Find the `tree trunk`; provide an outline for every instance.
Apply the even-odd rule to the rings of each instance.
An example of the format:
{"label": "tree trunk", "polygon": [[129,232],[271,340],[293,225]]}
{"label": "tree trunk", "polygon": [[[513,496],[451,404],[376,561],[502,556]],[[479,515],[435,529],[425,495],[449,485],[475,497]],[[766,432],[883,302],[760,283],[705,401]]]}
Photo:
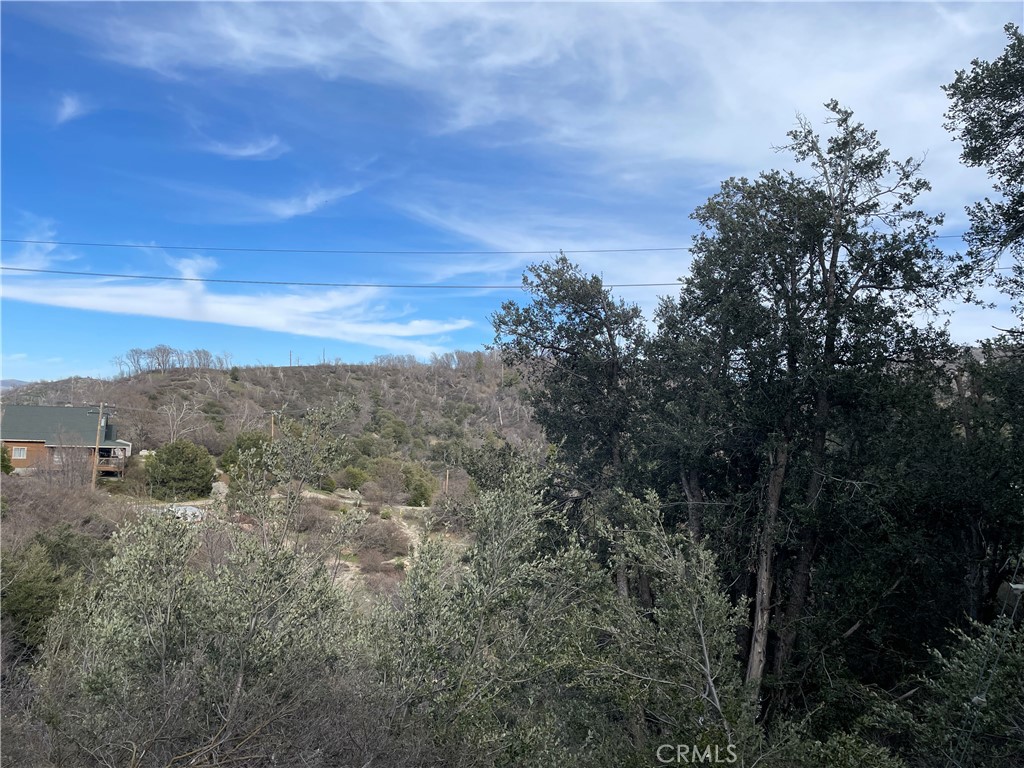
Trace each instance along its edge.
{"label": "tree trunk", "polygon": [[642,607],[648,611],[652,610],[654,606],[654,600],[650,582],[650,578],[646,571],[642,569],[638,569],[637,582],[638,599]]}
{"label": "tree trunk", "polygon": [[616,573],[617,591],[620,598],[627,599],[629,595],[627,567],[625,561],[621,558],[616,567]]}
{"label": "tree trunk", "polygon": [[754,614],[751,635],[751,643],[746,676],[746,681],[753,684],[753,696],[755,701],[759,698],[760,686],[767,660],[769,623],[774,575],[775,530],[789,457],[789,439],[785,436],[774,452],[772,471],[768,485],[764,519],[758,549]]}
{"label": "tree trunk", "polygon": [[695,541],[701,540],[703,533],[703,511],[701,502],[703,501],[703,492],[701,488],[697,471],[692,469],[688,471],[684,468],[681,472],[680,479],[687,499],[688,521],[688,528]]}
{"label": "tree trunk", "polygon": [[818,545],[818,533],[811,531],[803,537],[802,544],[790,585],[789,595],[775,656],[773,670],[776,675],[781,675],[787,664],[794,648],[800,622],[809,592],[811,569]]}
{"label": "tree trunk", "polygon": [[[801,548],[791,580],[773,668],[776,675],[781,675],[788,663],[796,642],[799,624],[803,616],[810,589],[810,575],[820,539],[817,523],[817,510],[825,479],[827,431],[831,406],[828,389],[828,378],[834,370],[835,342],[837,331],[836,320],[830,323],[824,342],[823,364],[827,379],[818,386],[815,399],[815,409],[810,461],[810,472],[805,493],[805,502],[810,523],[801,536]],[[829,296],[829,309],[831,313],[834,296]]]}

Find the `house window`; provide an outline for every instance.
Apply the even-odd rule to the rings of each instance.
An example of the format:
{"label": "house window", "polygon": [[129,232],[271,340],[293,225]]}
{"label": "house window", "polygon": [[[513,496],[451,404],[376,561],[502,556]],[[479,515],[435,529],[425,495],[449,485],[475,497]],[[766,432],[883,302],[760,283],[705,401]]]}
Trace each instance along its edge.
{"label": "house window", "polygon": [[12,459],[27,459],[27,447],[12,447]]}

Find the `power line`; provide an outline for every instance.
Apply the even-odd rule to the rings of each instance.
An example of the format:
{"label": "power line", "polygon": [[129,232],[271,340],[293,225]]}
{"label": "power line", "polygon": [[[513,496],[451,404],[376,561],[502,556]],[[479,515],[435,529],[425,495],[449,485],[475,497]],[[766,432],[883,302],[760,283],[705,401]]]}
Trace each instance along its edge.
{"label": "power line", "polygon": [[[228,284],[306,287],[367,288],[410,289],[490,290],[521,290],[524,285],[485,285],[408,283],[404,284],[382,283],[354,283],[332,282],[251,280],[151,275],[104,273],[93,272],[12,267],[3,265],[0,269],[13,272],[143,280]],[[603,287],[612,288],[674,287],[681,285],[677,282],[630,283],[608,284]]]}
{"label": "power line", "polygon": [[[689,246],[677,246],[563,250],[556,249],[538,250],[378,250],[344,249],[280,248],[224,246],[198,246],[119,243],[0,238],[0,242],[19,244],[114,248],[150,248],[168,250],[299,254],[374,255],[531,255],[547,255],[560,252],[568,254],[644,253],[657,252],[680,252],[689,250]],[[965,234],[934,235],[936,239],[962,238]]]}
{"label": "power line", "polygon": [[[298,287],[355,288],[475,290],[523,290],[523,284],[440,284],[418,283],[370,283],[236,279],[112,273],[31,268],[0,265],[0,270],[12,272],[123,279],[201,283]],[[608,289],[663,287],[679,287],[679,280],[671,282],[619,283],[603,285]],[[994,270],[1010,270],[1012,267],[995,267]]]}
{"label": "power line", "polygon": [[[537,250],[376,250],[340,249],[276,248],[212,246],[152,245],[99,242],[85,242],[2,238],[0,242],[23,244],[58,245],[67,246],[117,248],[151,248],[165,250],[181,250],[235,252],[311,254],[373,255],[546,255],[558,253],[559,249]],[[690,249],[684,246],[563,250],[567,254],[663,252],[685,251]]]}

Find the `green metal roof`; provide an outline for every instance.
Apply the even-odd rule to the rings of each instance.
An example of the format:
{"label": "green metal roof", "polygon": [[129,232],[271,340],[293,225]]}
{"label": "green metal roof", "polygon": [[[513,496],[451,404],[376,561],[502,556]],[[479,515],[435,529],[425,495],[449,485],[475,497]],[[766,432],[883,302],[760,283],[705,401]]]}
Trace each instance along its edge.
{"label": "green metal roof", "polygon": [[[15,405],[2,405],[0,420],[0,439],[11,441],[44,441],[48,445],[77,446],[95,446],[96,434],[99,411],[98,407],[23,406]],[[116,431],[105,413],[104,417],[107,421],[107,427],[99,445],[105,447],[122,447],[128,443],[116,439]]]}

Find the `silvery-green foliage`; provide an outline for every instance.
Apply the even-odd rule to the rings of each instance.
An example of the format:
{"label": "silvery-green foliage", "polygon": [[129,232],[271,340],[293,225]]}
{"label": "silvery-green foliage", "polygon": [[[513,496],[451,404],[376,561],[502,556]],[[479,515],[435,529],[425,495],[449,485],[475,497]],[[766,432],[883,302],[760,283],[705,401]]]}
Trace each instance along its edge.
{"label": "silvery-green foliage", "polygon": [[1016,768],[1024,751],[1024,628],[1019,619],[1004,616],[987,625],[972,622],[969,632],[954,630],[954,641],[945,653],[932,650],[933,666],[929,674],[918,680],[912,692],[897,698],[881,692],[873,692],[874,709],[865,720],[865,728],[878,729],[892,736],[901,746],[900,753],[913,768],[933,765],[936,753],[948,756],[949,764],[1001,768]]}
{"label": "silvery-green foliage", "polygon": [[[233,487],[230,502],[235,512],[259,522],[259,531],[266,545],[273,541],[282,546],[293,529],[293,523],[305,490],[339,469],[346,462],[346,437],[341,432],[341,426],[355,405],[351,403],[342,403],[329,408],[311,408],[302,420],[283,419],[279,434],[274,440],[255,449],[241,449],[232,470]],[[366,518],[364,513],[350,513],[338,519],[333,541],[338,542],[350,537]]]}
{"label": "silvery-green foliage", "polygon": [[398,596],[397,610],[381,606],[373,625],[391,641],[382,643],[380,664],[387,678],[408,692],[407,716],[431,730],[447,766],[556,764],[558,760],[536,763],[540,755],[577,756],[563,744],[569,724],[556,714],[562,669],[576,644],[572,635],[586,631],[582,624],[573,624],[574,600],[594,579],[587,559],[573,554],[553,556],[540,553],[535,547],[545,513],[524,478],[510,478],[511,488],[483,494],[474,511],[474,544],[461,557],[442,541],[430,541],[421,547]]}
{"label": "silvery-green foliage", "polygon": [[555,766],[578,764],[609,766],[651,765],[657,745],[667,740],[729,744],[747,738],[742,746],[755,750],[752,718],[744,708],[732,630],[739,618],[721,593],[712,557],[692,543],[665,535],[648,507],[624,511],[654,528],[644,540],[639,529],[627,541],[623,556],[653,573],[660,592],[655,616],[616,593],[613,572],[567,532],[565,545],[552,553],[541,532],[565,522],[541,503],[528,478],[512,475],[506,488],[483,493],[472,514],[473,543],[462,555],[438,540],[421,547],[393,607],[380,607],[371,624],[380,637],[378,663],[385,680],[406,692],[407,717],[432,733],[446,766]]}
{"label": "silvery-green foliage", "polygon": [[333,587],[322,567],[283,548],[268,549],[253,538],[240,535],[222,562],[199,566],[199,537],[194,528],[173,519],[154,516],[143,519],[117,534],[116,553],[97,582],[65,604],[52,623],[39,680],[42,692],[42,713],[50,729],[56,764],[74,766],[220,765],[225,763],[313,765],[331,744],[320,741],[334,674],[344,664],[344,595]]}
{"label": "silvery-green foliage", "polygon": [[629,568],[647,575],[654,598],[650,611],[635,611],[635,605],[623,600],[622,609],[633,614],[623,621],[620,654],[634,665],[626,672],[642,690],[647,717],[660,723],[658,736],[691,745],[736,745],[741,756],[753,756],[760,748],[760,734],[753,726],[753,715],[745,696],[736,657],[735,630],[744,623],[745,605],[733,606],[724,592],[713,553],[687,535],[665,531],[656,498],[652,495],[643,501],[625,497],[620,501],[635,524],[624,532],[621,555]]}
{"label": "silvery-green foliage", "polygon": [[280,477],[297,481],[301,485],[315,485],[318,480],[341,468],[347,457],[345,436],[341,431],[341,426],[354,407],[354,403],[340,403],[330,408],[310,408],[301,420],[283,420],[280,433],[269,447],[268,461]]}

